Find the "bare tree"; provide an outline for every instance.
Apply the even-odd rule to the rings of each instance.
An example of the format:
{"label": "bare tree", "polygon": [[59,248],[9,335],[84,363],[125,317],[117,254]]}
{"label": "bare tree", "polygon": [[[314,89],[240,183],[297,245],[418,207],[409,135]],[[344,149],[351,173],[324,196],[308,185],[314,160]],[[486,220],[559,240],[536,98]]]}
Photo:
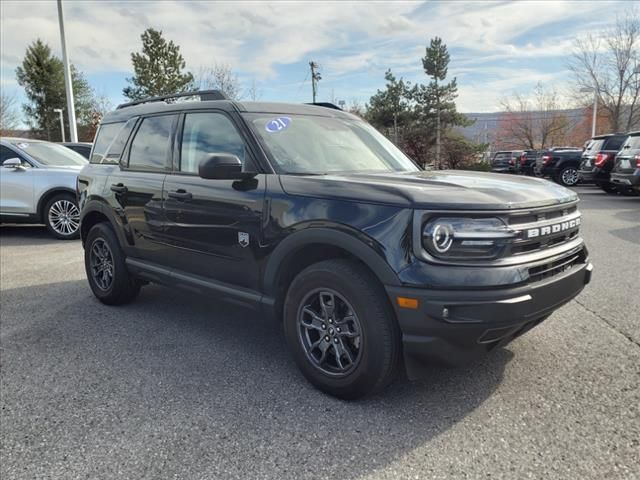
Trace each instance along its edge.
{"label": "bare tree", "polygon": [[502,103],[505,113],[499,124],[500,135],[502,146],[508,148],[517,148],[532,149],[549,147],[554,144],[559,144],[563,143],[567,133],[571,129],[571,124],[561,110],[561,105],[556,91],[552,89],[546,89],[539,83],[535,88],[532,97],[526,97],[520,94],[516,94],[510,99],[505,99]]}
{"label": "bare tree", "polygon": [[574,85],[576,94],[581,97],[586,105],[589,101],[583,93],[590,90],[592,99],[594,88],[598,98],[598,104],[608,115],[612,131],[627,131],[640,125],[640,17],[637,9],[631,9],[622,17],[618,17],[615,26],[611,29],[595,35],[591,34],[576,40],[569,66],[574,75]]}
{"label": "bare tree", "polygon": [[8,94],[4,91],[0,93],[0,132],[3,132],[16,129],[20,123],[20,118],[17,107],[17,100],[15,95]]}
{"label": "bare tree", "polygon": [[228,64],[216,64],[206,67],[200,67],[195,76],[194,85],[197,90],[215,89],[219,90],[233,100],[239,100],[242,96],[241,86],[238,76],[234,73]]}

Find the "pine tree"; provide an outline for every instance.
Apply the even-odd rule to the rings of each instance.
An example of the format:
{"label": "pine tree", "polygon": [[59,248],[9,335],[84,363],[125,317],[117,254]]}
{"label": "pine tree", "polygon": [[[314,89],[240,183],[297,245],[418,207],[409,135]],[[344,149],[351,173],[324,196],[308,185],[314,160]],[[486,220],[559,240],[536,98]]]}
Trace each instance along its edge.
{"label": "pine tree", "polygon": [[421,114],[429,118],[435,118],[436,142],[435,167],[440,168],[441,132],[449,126],[454,125],[469,125],[468,121],[464,115],[460,115],[456,110],[455,100],[457,96],[457,82],[455,76],[449,83],[443,84],[447,76],[450,57],[446,46],[438,36],[430,40],[430,45],[426,49],[426,54],[421,61],[426,75],[432,79],[427,86],[421,85],[416,91],[416,99]]}
{"label": "pine tree", "polygon": [[128,99],[135,100],[152,96],[165,95],[187,91],[193,84],[193,75],[189,72],[183,73],[186,64],[180,52],[180,47],[170,41],[164,39],[161,31],[149,28],[141,34],[142,46],[142,52],[131,54],[134,71],[134,76],[127,79],[132,85],[125,87],[122,92]]}
{"label": "pine tree", "polygon": [[[66,111],[66,97],[64,81],[64,69],[62,61],[52,54],[51,48],[45,43],[38,39],[28,47],[21,65],[16,70],[17,81],[24,89],[29,102],[22,106],[28,123],[37,134],[52,141],[60,141],[61,137],[58,114],[53,111],[57,108],[62,108]],[[93,91],[82,74],[72,64],[71,71],[77,121],[81,125],[89,123],[93,104]],[[63,115],[65,130],[69,132],[68,115]]]}

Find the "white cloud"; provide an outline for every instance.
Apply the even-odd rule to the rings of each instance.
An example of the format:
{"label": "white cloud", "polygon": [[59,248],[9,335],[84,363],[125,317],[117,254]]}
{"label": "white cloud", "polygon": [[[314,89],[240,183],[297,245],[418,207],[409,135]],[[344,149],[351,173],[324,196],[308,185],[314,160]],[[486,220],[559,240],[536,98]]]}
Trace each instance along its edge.
{"label": "white cloud", "polygon": [[[356,80],[373,75],[383,87],[383,71],[391,67],[396,74],[423,81],[420,58],[429,39],[436,35],[442,37],[452,52],[451,74],[460,75],[460,104],[464,109],[495,108],[496,98],[512,85],[524,86],[551,75],[558,82],[557,75],[545,73],[542,59],[567,56],[574,36],[614,17],[615,6],[610,3],[564,1],[474,2],[441,2],[424,4],[413,2],[214,2],[144,1],[100,2],[81,0],[64,0],[67,38],[71,59],[85,73],[108,72],[129,72],[131,68],[130,53],[141,49],[139,36],[146,27],[158,28],[179,45],[190,69],[216,62],[225,63],[247,76],[255,76],[267,89],[285,66],[314,58],[322,64],[325,85],[352,78],[352,91],[366,91]],[[2,84],[7,85],[30,42],[39,37],[51,45],[56,54],[60,51],[56,3],[51,1],[41,2],[4,0],[0,3],[1,25]],[[498,71],[500,65],[513,60],[530,62],[530,68]],[[298,86],[301,78],[279,78],[278,83]],[[479,85],[476,76],[492,74],[491,79]]]}

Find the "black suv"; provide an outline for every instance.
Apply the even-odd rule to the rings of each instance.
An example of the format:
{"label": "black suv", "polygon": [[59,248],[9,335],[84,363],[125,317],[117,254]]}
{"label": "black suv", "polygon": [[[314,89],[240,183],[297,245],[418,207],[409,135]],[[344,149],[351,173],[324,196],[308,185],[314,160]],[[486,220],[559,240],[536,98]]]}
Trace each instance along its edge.
{"label": "black suv", "polygon": [[616,186],[610,182],[610,174],[613,168],[614,158],[627,138],[628,134],[607,134],[593,137],[584,151],[578,173],[581,183],[594,183],[599,187],[608,193],[615,193],[617,190]]}
{"label": "black suv", "polygon": [[234,102],[215,92],[199,92],[201,101],[181,101],[162,97],[125,105],[105,116],[97,134],[90,163],[78,176],[78,190],[86,271],[90,287],[98,299],[107,304],[123,304],[135,298],[144,283],[155,282],[216,296],[254,309],[259,317],[272,317],[281,322],[292,353],[305,378],[324,391],[343,398],[356,398],[384,388],[403,365],[411,379],[419,375],[427,361],[461,364],[501,346],[542,322],[555,310],[575,297],[590,280],[592,268],[579,229],[578,196],[565,188],[540,179],[474,172],[422,171],[379,132],[355,116],[325,106]]}
{"label": "black suv", "polygon": [[495,154],[491,162],[491,171],[498,173],[515,173],[519,171],[519,165],[520,159],[524,152],[522,151],[497,151]]}
{"label": "black suv", "polygon": [[557,147],[543,151],[537,160],[537,170],[539,175],[543,177],[550,177],[555,181],[566,187],[571,187],[576,185],[579,181],[578,170],[583,153],[582,149],[575,147]]}
{"label": "black suv", "polygon": [[617,187],[623,194],[640,193],[640,131],[630,132],[629,136],[616,156],[611,174],[611,183]]}

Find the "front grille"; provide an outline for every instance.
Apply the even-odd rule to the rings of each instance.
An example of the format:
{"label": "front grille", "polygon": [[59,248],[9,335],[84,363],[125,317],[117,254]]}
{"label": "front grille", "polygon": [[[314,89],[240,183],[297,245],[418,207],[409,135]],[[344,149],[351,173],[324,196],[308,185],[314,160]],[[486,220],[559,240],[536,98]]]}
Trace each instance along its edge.
{"label": "front grille", "polygon": [[565,207],[536,213],[514,214],[506,218],[507,222],[511,228],[518,231],[518,235],[511,245],[508,255],[515,256],[541,251],[567,243],[578,237],[580,222],[580,215],[575,204]]}
{"label": "front grille", "polygon": [[528,269],[529,277],[529,282],[537,282],[551,277],[568,270],[577,264],[584,263],[584,255],[582,252],[577,254],[547,263],[533,267]]}

